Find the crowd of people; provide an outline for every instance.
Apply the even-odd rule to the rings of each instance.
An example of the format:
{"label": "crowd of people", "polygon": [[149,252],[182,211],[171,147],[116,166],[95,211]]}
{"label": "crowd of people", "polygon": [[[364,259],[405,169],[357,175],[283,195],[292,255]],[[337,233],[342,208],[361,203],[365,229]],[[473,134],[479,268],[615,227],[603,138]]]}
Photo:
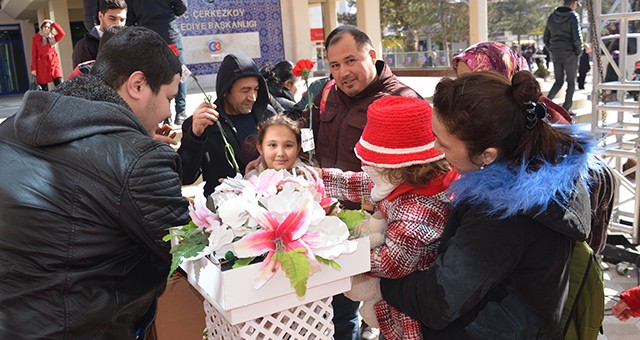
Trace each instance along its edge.
{"label": "crowd of people", "polygon": [[[75,338],[144,339],[150,329],[171,263],[168,243],[162,240],[167,228],[187,224],[189,201],[181,195],[181,187],[203,177],[205,195],[211,194],[222,178],[304,166],[316,167],[330,193],[345,209],[366,207],[373,214],[370,222],[384,226],[383,238],[371,243],[371,272],[360,278],[377,294],[367,305],[349,293],[332,297],[335,339],[357,339],[381,332],[383,339],[562,339],[567,331],[562,322],[570,286],[569,267],[575,243],[587,240],[592,232],[591,175],[599,169],[594,146],[596,141],[571,126],[571,82],[563,106],[550,101],[563,82],[556,82],[548,98],[543,95],[526,59],[501,42],[483,42],[471,46],[451,60],[456,75],[439,81],[431,104],[396,77],[380,57],[366,33],[352,25],[337,26],[325,39],[330,76],[311,84],[302,101],[296,101],[300,79],[292,73],[294,64],[287,60],[260,67],[244,54],[229,54],[221,61],[215,86],[215,101],[205,97],[189,117],[185,109],[182,43],[173,21],[186,10],[184,1],[155,2],[104,0],[85,2],[90,31],[75,47],[73,61],[77,72],[63,84],[59,59],[53,47],[65,34],[57,23],[45,19],[34,39],[33,74],[42,88],[53,81],[53,91],[28,91],[18,112],[0,124],[0,175],[13,179],[0,184],[0,338]],[[571,26],[577,1],[568,0],[551,15],[545,35],[557,76],[574,78],[582,45],[560,43],[554,32],[564,16]],[[630,290],[612,310],[621,321],[640,315],[637,290]],[[310,126],[315,144],[314,159],[302,159],[302,129]],[[172,101],[183,136],[176,142],[169,126]],[[152,6],[162,23],[146,18]],[[361,334],[360,314],[365,315],[365,334]]]}

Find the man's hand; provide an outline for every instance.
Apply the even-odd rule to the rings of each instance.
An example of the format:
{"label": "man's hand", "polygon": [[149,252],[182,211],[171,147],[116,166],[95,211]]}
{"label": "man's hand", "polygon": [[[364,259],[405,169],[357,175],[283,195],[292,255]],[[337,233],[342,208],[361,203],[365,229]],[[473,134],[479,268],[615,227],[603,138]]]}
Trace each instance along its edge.
{"label": "man's hand", "polygon": [[207,127],[214,124],[218,120],[219,114],[216,110],[216,104],[209,104],[206,102],[202,102],[196,109],[193,114],[192,127],[192,132],[195,136],[200,137],[204,132]]}
{"label": "man's hand", "polygon": [[259,166],[263,159],[262,155],[259,156],[259,157],[254,160],[251,161],[246,165],[244,174],[245,173],[246,174],[253,170],[259,171]]}
{"label": "man's hand", "polygon": [[162,124],[164,125],[158,127],[155,131],[155,134],[151,137],[155,140],[161,141],[171,145],[175,145],[178,143],[174,139],[176,135],[176,132],[172,132],[172,128],[168,125],[166,124]]}

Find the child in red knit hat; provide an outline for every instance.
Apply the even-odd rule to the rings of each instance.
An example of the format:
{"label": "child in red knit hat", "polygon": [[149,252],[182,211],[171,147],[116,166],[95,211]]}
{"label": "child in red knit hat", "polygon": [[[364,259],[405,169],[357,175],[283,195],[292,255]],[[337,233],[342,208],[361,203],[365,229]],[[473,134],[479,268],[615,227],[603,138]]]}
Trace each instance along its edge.
{"label": "child in red knit hat", "polygon": [[[355,291],[364,279],[363,290],[377,292],[376,296],[364,303],[360,312],[367,325],[380,329],[385,339],[422,339],[420,323],[399,312],[382,300],[379,291],[379,277],[399,278],[418,270],[426,270],[436,258],[439,240],[448,216],[448,185],[458,177],[444,158],[444,154],[434,149],[435,138],[431,126],[432,107],[425,101],[413,98],[387,96],[377,100],[370,105],[367,114],[368,120],[361,137],[355,148],[356,155],[362,162],[363,172],[343,172],[337,169],[322,169],[322,175],[328,195],[342,200],[373,203],[376,211],[368,224],[379,226],[381,221],[387,225],[385,239],[377,243],[372,237],[371,272],[363,277],[355,277],[353,291],[344,295],[358,301],[360,292]],[[379,215],[384,220],[375,220]]]}
{"label": "child in red knit hat", "polygon": [[620,299],[612,308],[612,314],[621,321],[625,322],[634,317],[640,317],[640,286],[629,290],[621,294]]}

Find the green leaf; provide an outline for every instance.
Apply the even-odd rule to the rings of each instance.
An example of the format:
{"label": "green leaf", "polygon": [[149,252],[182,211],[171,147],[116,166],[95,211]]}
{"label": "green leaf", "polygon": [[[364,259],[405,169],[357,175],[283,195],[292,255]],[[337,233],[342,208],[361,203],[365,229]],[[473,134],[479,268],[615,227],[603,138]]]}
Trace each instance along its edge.
{"label": "green leaf", "polygon": [[282,267],[290,281],[298,296],[303,297],[306,293],[307,283],[310,271],[310,267],[308,257],[306,256],[304,248],[299,248],[286,252],[276,251],[272,260],[280,261]]}
{"label": "green leaf", "polygon": [[360,210],[343,210],[336,215],[348,226],[349,231],[353,231],[356,226],[361,223],[365,216],[364,212]]}
{"label": "green leaf", "polygon": [[337,262],[333,260],[329,260],[321,257],[320,256],[316,256],[316,260],[321,263],[327,265],[328,265],[337,270],[340,270],[341,268],[341,267]]}
{"label": "green leaf", "polygon": [[255,258],[256,257],[252,257],[248,258],[236,258],[232,267],[233,269],[242,267],[250,264]]}
{"label": "green leaf", "polygon": [[208,235],[204,234],[201,230],[193,230],[185,235],[181,242],[173,246],[170,251],[173,256],[170,270],[169,277],[174,273],[182,262],[184,258],[187,258],[195,256],[203,250],[208,243]]}

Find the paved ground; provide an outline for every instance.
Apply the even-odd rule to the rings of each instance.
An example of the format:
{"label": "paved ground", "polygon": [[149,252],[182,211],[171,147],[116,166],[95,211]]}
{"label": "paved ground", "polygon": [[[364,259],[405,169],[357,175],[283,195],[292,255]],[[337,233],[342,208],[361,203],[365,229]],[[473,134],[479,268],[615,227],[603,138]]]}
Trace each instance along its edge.
{"label": "paved ground", "polygon": [[[617,273],[613,264],[605,271],[607,303],[605,314],[610,315],[610,309],[620,292],[638,285],[637,273],[635,269],[629,270],[624,276]],[[604,335],[599,336],[598,340],[623,340],[640,339],[640,318],[624,324],[611,316],[606,316],[604,324]],[[432,97],[435,86],[440,78],[401,77],[401,80],[415,89],[425,98]],[[15,113],[19,106],[23,95],[12,95],[8,96],[0,96],[0,121]],[[591,87],[588,83],[587,89],[576,92],[574,99],[574,111],[587,116],[590,111],[591,104],[589,100]],[[187,98],[187,112],[192,112],[203,99],[203,94],[196,90],[189,90]],[[553,81],[552,76],[545,81],[541,82],[543,93],[549,90]],[[184,191],[185,195],[194,195],[194,186],[185,186]],[[555,100],[561,104],[564,95],[562,91]],[[215,95],[212,89],[207,87],[206,92]],[[588,121],[588,117],[583,120]]]}

